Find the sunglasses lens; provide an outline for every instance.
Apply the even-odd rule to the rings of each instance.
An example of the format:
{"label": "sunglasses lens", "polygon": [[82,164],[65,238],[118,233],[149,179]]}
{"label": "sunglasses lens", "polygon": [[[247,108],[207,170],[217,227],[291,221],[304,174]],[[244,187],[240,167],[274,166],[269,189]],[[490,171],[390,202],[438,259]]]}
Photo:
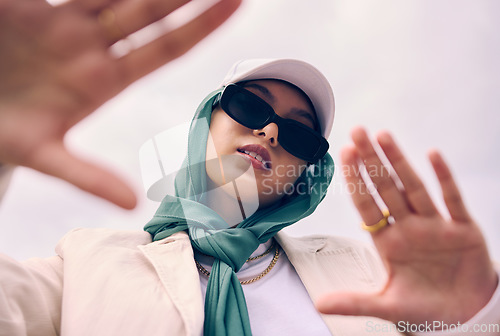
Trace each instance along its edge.
{"label": "sunglasses lens", "polygon": [[225,90],[221,98],[221,107],[229,116],[239,123],[246,127],[253,129],[260,129],[265,126],[269,122],[271,118],[277,123],[279,128],[278,135],[278,140],[282,147],[291,154],[306,161],[315,162],[325,154],[328,149],[328,142],[322,137],[311,129],[297,121],[283,119],[276,116],[272,107],[259,97],[248,91],[236,85],[228,85]]}
{"label": "sunglasses lens", "polygon": [[256,97],[252,94],[244,91],[235,91],[225,102],[222,106],[225,111],[234,119],[243,125],[249,128],[256,129],[263,127],[271,115],[270,106]]}
{"label": "sunglasses lens", "polygon": [[283,127],[279,131],[279,143],[289,152],[295,156],[307,160],[314,156],[317,152],[321,145],[319,137],[313,133],[308,131],[301,127],[292,123],[288,123]]}

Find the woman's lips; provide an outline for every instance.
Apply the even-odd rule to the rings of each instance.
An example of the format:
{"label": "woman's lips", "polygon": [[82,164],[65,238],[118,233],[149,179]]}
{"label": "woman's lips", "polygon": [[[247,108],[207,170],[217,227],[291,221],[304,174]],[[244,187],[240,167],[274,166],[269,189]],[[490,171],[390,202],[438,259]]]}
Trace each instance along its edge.
{"label": "woman's lips", "polygon": [[270,156],[267,150],[262,146],[254,144],[249,144],[251,145],[246,145],[239,148],[236,150],[240,153],[246,158],[248,158],[254,168],[259,169],[270,170],[272,167]]}

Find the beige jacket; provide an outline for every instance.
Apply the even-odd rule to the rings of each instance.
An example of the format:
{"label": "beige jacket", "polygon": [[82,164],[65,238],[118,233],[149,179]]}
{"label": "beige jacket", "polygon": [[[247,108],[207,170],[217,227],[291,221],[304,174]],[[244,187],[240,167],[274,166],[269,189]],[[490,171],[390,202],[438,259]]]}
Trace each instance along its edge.
{"label": "beige jacket", "polygon": [[[67,336],[112,335],[129,336],[146,335],[201,335],[203,323],[203,309],[199,277],[188,236],[183,231],[157,242],[152,242],[149,233],[138,231],[120,231],[105,229],[77,229],[66,235],[56,247],[57,256],[46,259],[31,259],[21,263],[4,256],[0,256],[0,336],[33,335],[63,335]],[[323,293],[338,290],[375,290],[384,279],[383,268],[374,253],[362,244],[351,240],[331,237],[315,237],[293,238],[280,233],[277,238],[313,300]],[[399,335],[395,333],[376,333],[366,331],[366,323],[385,323],[378,319],[335,316],[323,316],[333,335]]]}

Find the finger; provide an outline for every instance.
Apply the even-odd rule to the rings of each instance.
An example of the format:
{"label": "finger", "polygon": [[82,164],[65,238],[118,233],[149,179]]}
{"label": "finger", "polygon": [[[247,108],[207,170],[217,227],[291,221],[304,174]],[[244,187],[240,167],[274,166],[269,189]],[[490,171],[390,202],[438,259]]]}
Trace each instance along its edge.
{"label": "finger", "polygon": [[461,195],[449,168],[440,154],[436,151],[431,151],[429,154],[429,158],[440,183],[445,203],[452,219],[462,222],[472,222],[470,215],[466,208]]}
{"label": "finger", "polygon": [[327,314],[349,315],[356,316],[369,316],[378,317],[387,320],[391,320],[392,310],[389,306],[378,294],[362,293],[339,292],[327,294],[318,299],[315,304],[316,308],[320,313]]}
{"label": "finger", "polygon": [[409,209],[405,198],[399,189],[385,166],[380,159],[367,135],[366,131],[361,128],[354,128],[351,134],[358,153],[365,165],[368,174],[375,186],[380,196],[389,209],[390,212],[396,219],[401,218],[409,213]]}
{"label": "finger", "polygon": [[221,0],[188,23],[148,44],[129,53],[118,60],[121,71],[124,75],[124,87],[168,62],[184,54],[201,40],[218,27],[235,11],[242,0]]}
{"label": "finger", "polygon": [[360,159],[354,147],[345,147],[341,152],[341,157],[343,173],[347,183],[348,189],[354,204],[361,216],[363,221],[368,225],[374,225],[384,217],[376,202],[367,187],[361,176],[358,163]]}
{"label": "finger", "polygon": [[53,143],[55,144],[45,146],[39,149],[28,166],[42,172],[65,180],[83,190],[105,199],[117,205],[126,209],[131,209],[135,207],[136,203],[136,199],[133,191],[120,179],[113,174],[88,162],[85,162],[71,155],[64,147],[62,143]]}
{"label": "finger", "polygon": [[68,6],[75,7],[75,6],[84,10],[88,12],[98,12],[103,9],[109,6],[115,2],[122,1],[120,0],[71,0],[67,2],[62,4],[61,6]]}
{"label": "finger", "polygon": [[379,144],[391,164],[404,187],[407,199],[411,207],[419,214],[426,216],[438,215],[438,211],[424,185],[402,153],[389,133],[385,132],[381,132],[377,138]]}
{"label": "finger", "polygon": [[115,15],[115,21],[114,23],[123,34],[123,36],[127,36],[163,18],[175,10],[191,1],[189,0],[171,0],[167,1],[163,0],[144,0],[140,1],[126,1],[118,3],[112,7]]}

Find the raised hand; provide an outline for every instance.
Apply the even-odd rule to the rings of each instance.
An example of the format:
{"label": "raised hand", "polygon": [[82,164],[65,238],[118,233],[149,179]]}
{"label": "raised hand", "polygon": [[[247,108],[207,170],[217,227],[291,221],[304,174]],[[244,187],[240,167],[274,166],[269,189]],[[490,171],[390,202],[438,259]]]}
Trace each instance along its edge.
{"label": "raised hand", "polygon": [[358,128],[352,131],[353,146],[345,148],[342,152],[343,169],[348,183],[360,187],[352,193],[352,199],[364,222],[368,225],[376,224],[384,218],[382,211],[367,188],[368,181],[364,181],[360,175],[360,165],[364,164],[378,194],[394,219],[392,223],[371,233],[375,245],[386,267],[388,274],[387,285],[378,293],[330,293],[316,303],[321,313],[372,316],[395,322],[421,323],[427,321],[442,321],[446,323],[464,323],[486,305],[495,290],[498,280],[480,230],[467,211],[451,173],[440,154],[434,151],[430,153],[429,157],[442,189],[443,196],[450,217],[441,215],[432,201],[423,184],[388,133],[379,134],[377,141],[392,167],[385,167],[364,130]]}
{"label": "raised hand", "polygon": [[74,0],[55,7],[42,0],[0,0],[0,164],[23,165],[65,180],[83,189],[125,208],[133,208],[136,202],[133,191],[121,180],[112,173],[74,156],[65,149],[63,141],[65,133],[78,122],[133,82],[164,64],[182,55],[226,20],[238,6],[241,0],[221,0],[195,18],[178,28],[168,32],[151,42],[120,57],[114,57],[110,51],[111,44],[168,15],[190,0]]}

